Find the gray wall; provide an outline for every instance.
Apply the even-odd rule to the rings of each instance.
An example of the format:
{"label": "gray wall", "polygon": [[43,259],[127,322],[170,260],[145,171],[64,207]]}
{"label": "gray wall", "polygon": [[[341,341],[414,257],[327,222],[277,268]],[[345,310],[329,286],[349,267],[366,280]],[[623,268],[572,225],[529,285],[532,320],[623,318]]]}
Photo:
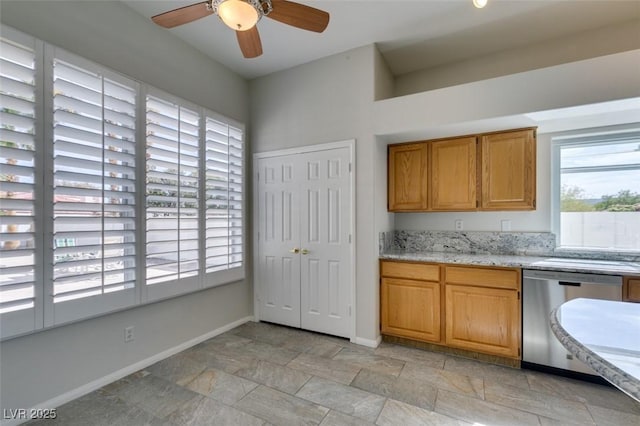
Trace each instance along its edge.
{"label": "gray wall", "polygon": [[400,75],[396,77],[394,97],[486,79],[567,63],[636,49],[640,49],[640,21],[636,19],[627,22],[542,42],[532,45],[520,47],[462,61]]}
{"label": "gray wall", "polygon": [[373,46],[366,46],[257,79],[251,82],[251,129],[254,152],[262,152],[356,138],[356,268],[357,282],[356,319],[357,337],[374,341],[379,336],[377,317],[372,316],[373,307],[378,306],[378,295],[375,263],[377,256],[377,239],[374,228],[373,204],[375,175],[381,171],[372,167],[375,143],[371,127],[371,112],[374,96],[374,71],[376,50]]}
{"label": "gray wall", "polygon": [[[3,408],[27,408],[54,398],[224,326],[252,315],[252,287],[247,280],[181,297],[2,342],[0,346],[0,398]],[[249,111],[248,86],[247,82],[219,64],[186,45],[119,2],[73,2],[57,1],[43,2],[2,0],[0,14],[3,23],[140,80],[240,121],[247,122]],[[125,344],[123,337],[124,326],[135,325],[136,341]]]}
{"label": "gray wall", "polygon": [[[386,143],[535,124],[520,114],[640,95],[638,56],[613,55],[596,61],[562,66],[375,102],[388,96],[393,86],[391,76],[374,46],[363,47],[254,80],[249,84],[116,2],[98,2],[89,6],[56,1],[40,3],[29,1],[1,1],[2,22],[243,122],[250,117],[251,151],[259,152],[356,138],[356,209],[357,337],[369,343],[379,337],[379,307],[377,262],[378,232],[403,224],[403,218],[386,212]],[[1,343],[1,387],[3,407],[28,407],[57,396],[210,331],[252,314],[252,286],[246,281]],[[540,138],[538,184],[545,187],[548,141]],[[540,212],[518,214],[518,223],[528,223],[530,215],[539,216],[537,228],[545,228],[546,209],[539,193]],[[437,228],[440,218],[424,213],[411,225],[421,229]],[[505,214],[487,218],[478,213],[467,213],[467,230],[477,227],[471,223],[494,223]],[[121,336],[125,325],[136,325],[136,342],[125,345]],[[448,229],[450,220],[444,215],[441,226]],[[112,32],[113,21],[123,31]],[[609,79],[593,79],[593,76],[609,75]],[[600,55],[596,48],[588,57]]]}
{"label": "gray wall", "polygon": [[540,135],[538,153],[538,209],[534,212],[390,214],[386,212],[386,144],[391,143],[537,125],[526,113],[640,96],[639,51],[628,52],[576,62],[402,97],[373,101],[390,90],[389,74],[374,47],[364,47],[251,81],[251,127],[255,153],[351,138],[357,139],[357,183],[356,326],[357,339],[374,340],[379,336],[379,312],[377,258],[377,232],[393,229],[452,229],[454,217],[464,219],[466,230],[500,230],[500,219],[511,219],[513,231],[548,231],[550,227],[550,144],[548,136]]}

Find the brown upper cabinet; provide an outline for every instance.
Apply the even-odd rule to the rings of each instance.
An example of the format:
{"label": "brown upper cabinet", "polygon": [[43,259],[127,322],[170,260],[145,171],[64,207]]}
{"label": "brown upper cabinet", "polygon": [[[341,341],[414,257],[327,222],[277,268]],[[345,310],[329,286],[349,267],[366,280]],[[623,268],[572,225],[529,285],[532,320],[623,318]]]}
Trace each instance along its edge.
{"label": "brown upper cabinet", "polygon": [[536,128],[528,128],[452,138],[393,145],[388,146],[388,210],[398,212],[438,211],[515,210],[534,210],[536,206]]}
{"label": "brown upper cabinet", "polygon": [[443,211],[476,209],[476,137],[466,137],[466,138],[439,140],[430,143],[430,168],[431,186],[430,209]]}
{"label": "brown upper cabinet", "polygon": [[428,145],[423,143],[393,145],[388,147],[388,198],[389,210],[398,211],[423,211],[428,209],[428,180],[427,171]]}
{"label": "brown upper cabinet", "polygon": [[535,210],[536,180],[536,140],[534,128],[516,131],[496,133],[483,135],[481,141],[481,162],[482,166],[481,187],[481,210]]}

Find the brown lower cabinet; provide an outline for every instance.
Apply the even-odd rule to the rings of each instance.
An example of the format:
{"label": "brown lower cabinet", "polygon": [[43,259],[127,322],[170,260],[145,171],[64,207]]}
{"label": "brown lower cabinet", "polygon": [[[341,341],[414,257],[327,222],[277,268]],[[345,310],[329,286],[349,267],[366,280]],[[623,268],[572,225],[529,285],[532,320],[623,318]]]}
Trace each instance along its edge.
{"label": "brown lower cabinet", "polygon": [[437,343],[441,342],[441,299],[440,266],[431,264],[394,262],[381,262],[381,315],[382,333],[390,335]]}
{"label": "brown lower cabinet", "polygon": [[623,300],[630,302],[640,302],[640,277],[625,277],[624,280]]}
{"label": "brown lower cabinet", "polygon": [[381,328],[382,334],[408,338],[486,354],[516,359],[520,359],[521,310],[520,306],[521,270],[517,268],[503,268],[450,265],[392,261],[381,261]]}

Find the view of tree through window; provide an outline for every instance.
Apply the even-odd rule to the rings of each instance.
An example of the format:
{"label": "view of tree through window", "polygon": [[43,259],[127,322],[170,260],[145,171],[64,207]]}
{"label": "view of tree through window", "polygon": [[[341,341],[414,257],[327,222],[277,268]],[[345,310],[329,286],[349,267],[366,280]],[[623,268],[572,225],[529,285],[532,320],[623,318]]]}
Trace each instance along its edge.
{"label": "view of tree through window", "polygon": [[579,247],[611,250],[616,249],[640,250],[640,138],[636,132],[613,136],[560,143],[560,245],[564,247]]}

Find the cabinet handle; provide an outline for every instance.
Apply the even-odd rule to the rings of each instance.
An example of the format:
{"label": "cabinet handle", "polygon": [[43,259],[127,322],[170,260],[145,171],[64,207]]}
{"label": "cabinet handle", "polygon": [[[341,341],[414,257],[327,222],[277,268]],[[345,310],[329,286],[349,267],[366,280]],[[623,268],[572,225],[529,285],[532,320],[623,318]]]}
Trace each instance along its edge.
{"label": "cabinet handle", "polygon": [[288,251],[291,253],[296,254],[297,254],[301,251],[300,250],[299,248],[294,248]]}
{"label": "cabinet handle", "polygon": [[309,252],[310,251],[306,249],[302,249],[301,252],[303,255],[307,255]]}

